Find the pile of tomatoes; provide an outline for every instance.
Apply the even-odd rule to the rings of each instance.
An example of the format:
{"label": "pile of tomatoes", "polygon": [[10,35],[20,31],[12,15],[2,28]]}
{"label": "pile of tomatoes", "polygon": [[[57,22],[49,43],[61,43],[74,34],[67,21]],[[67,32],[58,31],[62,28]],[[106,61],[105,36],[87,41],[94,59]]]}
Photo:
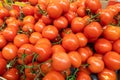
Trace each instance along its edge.
{"label": "pile of tomatoes", "polygon": [[97,76],[98,80],[117,80],[116,70],[117,72],[120,68],[120,4],[111,5],[106,7],[105,9],[101,9],[101,5],[100,0],[28,0],[25,4],[27,5],[21,6],[13,5],[15,2],[15,0],[11,3],[6,5],[3,1],[3,6],[0,7],[0,75],[0,79],[4,78],[8,80],[92,80],[91,73]]}

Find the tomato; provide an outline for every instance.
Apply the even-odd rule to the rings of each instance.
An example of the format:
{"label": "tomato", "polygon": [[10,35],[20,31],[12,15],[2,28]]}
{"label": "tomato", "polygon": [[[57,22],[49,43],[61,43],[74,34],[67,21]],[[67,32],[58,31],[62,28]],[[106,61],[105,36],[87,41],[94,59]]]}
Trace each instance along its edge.
{"label": "tomato", "polygon": [[120,54],[116,52],[112,51],[110,51],[106,53],[103,57],[104,62],[107,68],[111,69],[112,70],[119,70],[120,68]]}
{"label": "tomato", "polygon": [[88,47],[82,47],[84,48],[79,48],[78,51],[81,56],[82,63],[85,63],[89,57],[93,55],[93,54],[92,50]]}
{"label": "tomato", "polygon": [[3,75],[4,74],[6,70],[7,62],[6,60],[0,57],[0,75]]}
{"label": "tomato", "polygon": [[89,74],[86,73],[81,71],[82,72],[78,72],[77,79],[75,80],[92,80]]}
{"label": "tomato", "polygon": [[71,29],[72,28],[64,28],[61,32],[61,34],[60,34],[62,38],[67,35],[71,33],[73,33]]}
{"label": "tomato", "polygon": [[80,47],[85,47],[87,45],[88,41],[88,40],[84,34],[80,32],[76,33],[77,38],[79,39],[79,43]]}
{"label": "tomato", "polygon": [[77,10],[77,7],[76,2],[72,2],[71,4],[70,2],[70,6],[69,10],[73,11],[74,12],[78,11]]}
{"label": "tomato", "polygon": [[2,49],[7,43],[7,41],[3,35],[0,35],[0,49]]}
{"label": "tomato", "polygon": [[25,16],[23,19],[23,24],[30,23],[34,24],[35,22],[35,18],[32,16],[28,15],[29,16]]}
{"label": "tomato", "polygon": [[4,37],[7,41],[13,41],[14,38],[17,34],[17,29],[16,31],[15,27],[6,27],[3,31],[2,33]]}
{"label": "tomato", "polygon": [[56,71],[51,71],[49,72],[44,76],[43,80],[65,80],[63,76],[61,76],[63,75]]}
{"label": "tomato", "polygon": [[18,80],[19,78],[19,73],[17,69],[16,68],[12,68],[8,70],[3,74],[3,77],[8,80]]}
{"label": "tomato", "polygon": [[71,23],[71,27],[72,31],[76,33],[79,32],[83,31],[84,28],[86,24],[85,23],[84,19],[81,18],[81,17],[77,17],[73,19]]}
{"label": "tomato", "polygon": [[114,42],[113,43],[113,50],[119,53],[120,53],[120,39],[119,39]]}
{"label": "tomato", "polygon": [[19,34],[15,36],[13,43],[18,47],[19,47],[26,43],[29,43],[29,39],[27,35],[23,34]]}
{"label": "tomato", "polygon": [[46,23],[40,22],[36,22],[34,26],[34,30],[37,32],[40,32],[40,34],[45,27],[46,27],[45,24]]}
{"label": "tomato", "polygon": [[116,80],[117,79],[117,75],[116,75],[115,71],[105,68],[104,70],[103,68],[103,71],[99,73],[98,74],[98,79],[101,80]]}
{"label": "tomato", "polygon": [[53,24],[52,23],[53,19],[51,19],[49,15],[42,15],[41,19],[43,22],[44,23],[47,25]]}
{"label": "tomato", "polygon": [[30,35],[29,39],[30,43],[35,44],[36,44],[39,39],[42,38],[42,34],[41,34],[38,32],[34,32]]}
{"label": "tomato", "polygon": [[68,23],[67,19],[63,16],[62,16],[58,18],[53,21],[53,25],[59,30],[65,28],[66,28],[68,27]]}
{"label": "tomato", "polygon": [[21,15],[20,14],[17,10],[13,9],[12,8],[9,12],[10,16],[13,17],[17,18]]}
{"label": "tomato", "polygon": [[0,26],[4,25],[3,24],[3,20],[1,18],[0,20]]}
{"label": "tomato", "polygon": [[94,55],[93,56],[98,58],[102,60],[103,59],[103,55],[99,53],[94,53]]}
{"label": "tomato", "polygon": [[38,0],[38,4],[44,4],[45,6],[49,6],[48,5],[50,1],[51,0]]}
{"label": "tomato", "polygon": [[9,16],[9,12],[6,8],[2,7],[0,7],[0,18],[2,19]]}
{"label": "tomato", "polygon": [[82,60],[81,59],[81,55],[76,51],[70,51],[68,54],[69,57],[71,61],[71,65],[76,68],[80,67],[81,65]]}
{"label": "tomato", "polygon": [[2,49],[2,53],[3,57],[7,60],[11,60],[13,59],[17,56],[17,52],[18,48],[14,45],[15,44],[9,43]]}
{"label": "tomato", "polygon": [[58,53],[54,53],[52,57],[52,65],[55,70],[60,71],[66,70],[66,69],[70,68],[71,64],[70,58],[69,57],[67,53],[63,52],[56,52]]}
{"label": "tomato", "polygon": [[97,22],[91,22],[91,23],[87,25],[84,29],[84,32],[83,32],[88,39],[90,38],[94,39],[92,38],[97,38],[101,35],[102,31],[102,26]]}
{"label": "tomato", "polygon": [[105,38],[109,40],[114,41],[120,38],[120,28],[116,26],[108,26],[103,32],[104,39]]}
{"label": "tomato", "polygon": [[79,4],[77,4],[79,8],[81,6],[85,7],[85,4],[86,0],[79,0],[75,1]]}
{"label": "tomato", "polygon": [[74,36],[76,35],[71,33],[63,37],[62,44],[62,45],[65,49],[69,51],[73,51],[77,49],[79,46],[79,41],[77,37],[78,36]]}
{"label": "tomato", "polygon": [[85,7],[84,6],[80,6],[77,10],[77,13],[79,17],[84,17],[86,14]]}
{"label": "tomato", "polygon": [[[47,8],[48,15],[52,18],[56,18],[60,17],[63,12],[63,11],[60,5],[56,3],[52,3],[48,5]],[[59,13],[58,14],[58,12],[59,12]]]}
{"label": "tomato", "polygon": [[117,15],[118,13],[118,8],[115,6],[111,6],[113,5],[109,6],[106,8],[113,12],[114,15]]}
{"label": "tomato", "polygon": [[34,25],[31,23],[27,23],[22,26],[22,30],[26,32],[33,32]]}
{"label": "tomato", "polygon": [[85,3],[86,7],[92,11],[92,12],[96,12],[97,10],[101,8],[102,4],[101,6],[100,0],[86,0]]}
{"label": "tomato", "polygon": [[[27,64],[31,62],[32,62],[33,55],[34,51],[34,46],[31,44],[24,44],[21,46],[20,47],[17,52],[18,58],[18,62],[19,64],[23,64],[23,62],[24,61],[24,63]],[[25,58],[22,60],[23,55],[25,55]]]}
{"label": "tomato", "polygon": [[85,64],[84,66],[84,63],[82,67],[82,64],[79,68],[78,74],[81,72],[83,72],[90,75],[91,73],[89,69],[88,69],[86,65],[88,64]]}
{"label": "tomato", "polygon": [[6,24],[12,23],[11,22],[17,19],[14,17],[9,17],[5,20]]}
{"label": "tomato", "polygon": [[28,3],[29,1],[31,5],[36,5],[38,2],[38,0],[28,0]]}
{"label": "tomato", "polygon": [[27,16],[28,15],[33,15],[34,14],[33,9],[34,11],[34,7],[30,5],[25,5],[27,6],[22,7],[22,10],[23,14]]}
{"label": "tomato", "polygon": [[37,44],[46,44],[51,47],[52,45],[49,39],[45,38],[43,38],[39,39],[36,43]]}
{"label": "tomato", "polygon": [[65,52],[65,49],[61,46],[63,45],[54,45],[53,44],[52,49],[53,54],[59,52]]}
{"label": "tomato", "polygon": [[101,72],[104,68],[104,64],[103,60],[100,59],[96,57],[91,56],[93,57],[89,57],[87,61],[87,62],[89,65],[88,64],[88,69],[93,73],[97,73]]}
{"label": "tomato", "polygon": [[100,38],[95,42],[94,46],[94,50],[95,49],[97,53],[104,54],[107,52],[111,51],[112,49],[112,45],[110,41],[106,39],[102,38]]}
{"label": "tomato", "polygon": [[35,51],[38,55],[37,59],[40,63],[41,62],[45,61],[50,58],[52,54],[52,50],[50,46],[46,44],[36,44],[34,47]]}
{"label": "tomato", "polygon": [[51,40],[52,40],[58,36],[58,31],[56,27],[52,25],[49,25],[45,27],[42,31],[42,35],[43,37],[48,39]]}

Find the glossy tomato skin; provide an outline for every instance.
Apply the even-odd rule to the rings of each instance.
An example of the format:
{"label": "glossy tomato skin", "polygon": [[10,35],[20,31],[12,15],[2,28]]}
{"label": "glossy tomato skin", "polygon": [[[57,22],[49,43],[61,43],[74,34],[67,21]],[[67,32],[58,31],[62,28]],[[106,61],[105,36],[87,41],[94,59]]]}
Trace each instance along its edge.
{"label": "glossy tomato skin", "polygon": [[0,7],[0,18],[2,19],[9,16],[9,12],[6,8],[2,7]]}
{"label": "glossy tomato skin", "polygon": [[93,73],[97,73],[101,72],[104,68],[104,64],[103,60],[100,59],[96,57],[91,56],[93,57],[90,57],[88,58],[87,63],[89,64],[88,69]]}
{"label": "glossy tomato skin", "polygon": [[3,75],[4,74],[6,70],[7,62],[6,60],[0,57],[0,75]]}
{"label": "glossy tomato skin", "polygon": [[54,69],[58,71],[62,71],[70,68],[71,64],[70,58],[69,57],[67,53],[65,52],[56,52],[58,53],[54,53],[52,57],[52,65]]}
{"label": "glossy tomato skin", "polygon": [[19,78],[19,73],[17,69],[16,68],[12,68],[8,70],[3,74],[3,77],[8,80],[18,80]]}
{"label": "glossy tomato skin", "polygon": [[63,49],[62,45],[57,44],[59,45],[54,45],[52,46],[52,50],[53,54],[59,52],[66,52],[64,48]]}
{"label": "glossy tomato skin", "polygon": [[103,57],[104,62],[107,68],[113,70],[119,70],[120,68],[120,54],[114,51],[110,51],[106,53]]}
{"label": "glossy tomato skin", "polygon": [[92,80],[89,74],[86,73],[81,71],[82,72],[78,72],[77,79],[75,80]]}
{"label": "glossy tomato skin", "polygon": [[84,6],[80,6],[77,10],[77,13],[79,17],[84,17],[86,15],[85,8]]}
{"label": "glossy tomato skin", "polygon": [[29,15],[27,17],[26,15],[23,19],[23,24],[30,23],[34,24],[35,22],[35,18],[33,16]]}
{"label": "glossy tomato skin", "polygon": [[103,71],[99,73],[98,74],[98,79],[101,80],[116,80],[117,78],[115,71],[105,68],[104,70],[103,68]]}
{"label": "glossy tomato skin", "polygon": [[3,57],[7,60],[11,60],[13,59],[17,56],[17,52],[18,48],[14,45],[15,44],[9,43],[2,49],[2,53]]}
{"label": "glossy tomato skin", "polygon": [[18,11],[14,9],[11,9],[9,12],[10,16],[13,17],[18,18],[20,15]]}
{"label": "glossy tomato skin", "polygon": [[106,54],[104,53],[108,52],[112,50],[112,45],[110,41],[104,38],[102,38],[98,39],[95,43],[94,48],[96,51],[97,52],[101,54]]}
{"label": "glossy tomato skin", "polygon": [[[66,50],[71,51],[76,50],[79,46],[79,41],[77,37],[76,38],[75,34],[71,34],[73,33],[69,34],[63,37],[62,44],[62,45]],[[70,46],[70,44],[71,44],[71,45]]]}
{"label": "glossy tomato skin", "polygon": [[120,39],[119,39],[114,42],[113,43],[113,50],[119,53],[120,53]]}
{"label": "glossy tomato skin", "polygon": [[46,44],[36,44],[34,47],[35,51],[38,55],[37,59],[40,63],[41,62],[45,61],[51,57],[52,53],[52,51],[51,46],[50,46]]}
{"label": "glossy tomato skin", "polygon": [[29,32],[32,31],[30,32],[35,31],[33,30],[34,26],[32,23],[31,23],[27,23],[22,26],[22,30],[26,32]]}
{"label": "glossy tomato skin", "polygon": [[25,5],[27,6],[22,7],[23,14],[27,16],[28,15],[33,15],[34,13],[33,9],[34,11],[34,7],[30,5]]}
{"label": "glossy tomato skin", "polygon": [[63,75],[56,71],[50,71],[49,73],[48,71],[48,75],[47,73],[43,79],[44,80],[65,80],[65,77],[64,79]]}
{"label": "glossy tomato skin", "polygon": [[2,49],[7,43],[7,41],[3,35],[0,35],[0,49]]}

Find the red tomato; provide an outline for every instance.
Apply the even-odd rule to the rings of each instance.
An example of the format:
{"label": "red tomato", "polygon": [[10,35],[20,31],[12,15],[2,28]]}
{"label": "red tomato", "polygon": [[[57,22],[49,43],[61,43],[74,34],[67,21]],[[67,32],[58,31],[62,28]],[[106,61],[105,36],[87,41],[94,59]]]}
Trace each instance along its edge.
{"label": "red tomato", "polygon": [[114,42],[113,43],[113,50],[119,53],[120,53],[120,39],[119,39]]}
{"label": "red tomato", "polygon": [[118,8],[115,6],[111,6],[113,5],[109,6],[106,8],[113,12],[114,15],[117,15],[118,13]]}
{"label": "red tomato", "polygon": [[77,10],[77,13],[79,17],[84,17],[86,14],[85,7],[84,6],[80,6]]}
{"label": "red tomato", "polygon": [[17,10],[13,9],[12,8],[9,12],[10,16],[13,17],[17,18],[21,15],[20,14]]}
{"label": "red tomato", "polygon": [[97,52],[101,54],[105,54],[107,52],[112,50],[112,45],[110,41],[106,39],[102,38],[100,38],[95,42],[94,47],[94,48],[96,51]]}
{"label": "red tomato", "polygon": [[22,26],[22,30],[26,32],[33,32],[34,25],[31,23],[27,23]]}
{"label": "red tomato", "polygon": [[56,52],[58,53],[54,53],[52,57],[52,65],[54,69],[58,71],[62,71],[70,68],[71,64],[70,58],[69,57],[67,53],[63,52]]}
{"label": "red tomato", "polygon": [[52,18],[51,19],[49,15],[42,15],[41,19],[43,23],[46,23],[44,24],[48,25],[52,24],[53,19]]}
{"label": "red tomato", "polygon": [[12,68],[8,70],[4,73],[3,77],[8,80],[18,80],[19,78],[19,73],[17,69],[16,68]]}
{"label": "red tomato", "polygon": [[7,60],[11,60],[13,59],[17,56],[17,52],[18,48],[14,45],[15,44],[9,43],[2,49],[2,53],[3,57]]}
{"label": "red tomato", "polygon": [[98,58],[102,60],[103,59],[103,55],[99,53],[94,53],[94,55],[93,56]]}
{"label": "red tomato", "polygon": [[12,23],[11,22],[17,19],[14,17],[9,17],[5,20],[6,24]]}
{"label": "red tomato", "polygon": [[44,76],[43,80],[65,80],[65,78],[61,75],[63,74],[58,73],[60,72],[55,71],[51,71],[49,72]]}
{"label": "red tomato", "polygon": [[2,49],[7,43],[7,41],[3,35],[0,35],[0,49]]}
{"label": "red tomato", "polygon": [[5,73],[7,64],[7,61],[0,57],[0,75],[3,75]]}
{"label": "red tomato", "polygon": [[74,36],[76,35],[71,33],[63,37],[62,44],[62,45],[65,49],[69,51],[73,51],[77,49],[79,46],[79,38],[78,40],[77,36]]}
{"label": "red tomato", "polygon": [[103,60],[96,57],[92,57],[94,56],[90,57],[89,57],[87,61],[87,62],[89,65],[88,64],[88,69],[93,73],[97,73],[101,72],[104,68],[104,64]]}
{"label": "red tomato", "polygon": [[52,51],[51,47],[49,45],[45,44],[36,44],[34,47],[35,51],[38,55],[37,59],[40,63],[41,62],[45,61],[51,57]]}
{"label": "red tomato", "polygon": [[61,35],[63,37],[71,33],[73,33],[71,29],[72,28],[66,28],[62,30]]}
{"label": "red tomato", "polygon": [[9,16],[9,12],[6,8],[2,7],[0,7],[0,18],[2,19]]}
{"label": "red tomato", "polygon": [[76,51],[72,51],[68,53],[68,55],[71,61],[71,65],[76,68],[80,67],[82,62],[81,57],[81,55]]}
{"label": "red tomato", "polygon": [[52,49],[53,54],[59,52],[65,52],[65,49],[61,46],[63,45],[54,45],[53,44]]}
{"label": "red tomato", "polygon": [[35,18],[32,16],[28,15],[29,16],[25,16],[23,19],[23,24],[30,23],[34,24],[35,22]]}
{"label": "red tomato", "polygon": [[24,44],[29,43],[29,40],[27,35],[23,34],[19,34],[15,36],[14,41],[13,43],[18,47],[22,46]]}
{"label": "red tomato", "polygon": [[3,20],[1,18],[0,20],[0,26],[4,25],[3,24]]}
{"label": "red tomato", "polygon": [[42,35],[43,37],[48,39],[51,40],[55,39],[58,35],[58,31],[56,27],[52,25],[49,25],[45,27],[42,31]]}
{"label": "red tomato", "polygon": [[22,10],[23,14],[27,16],[28,15],[33,15],[34,13],[33,9],[34,11],[34,7],[30,5],[25,5],[27,6],[22,7]]}
{"label": "red tomato", "polygon": [[38,0],[27,0],[31,3],[30,4],[35,6],[38,2]]}
{"label": "red tomato", "polygon": [[116,75],[115,71],[105,68],[104,70],[103,68],[103,71],[99,73],[98,74],[98,79],[101,80],[116,80],[117,79],[117,75]]}
{"label": "red tomato", "polygon": [[119,70],[120,68],[120,54],[116,52],[112,51],[110,51],[106,53],[103,57],[104,62],[107,68],[111,69],[112,70]]}
{"label": "red tomato", "polygon": [[84,72],[78,72],[77,79],[75,80],[92,80],[89,74],[88,74]]}
{"label": "red tomato", "polygon": [[74,12],[78,11],[77,10],[77,6],[78,7],[76,3],[77,2],[74,2],[70,3],[70,8],[68,9]]}

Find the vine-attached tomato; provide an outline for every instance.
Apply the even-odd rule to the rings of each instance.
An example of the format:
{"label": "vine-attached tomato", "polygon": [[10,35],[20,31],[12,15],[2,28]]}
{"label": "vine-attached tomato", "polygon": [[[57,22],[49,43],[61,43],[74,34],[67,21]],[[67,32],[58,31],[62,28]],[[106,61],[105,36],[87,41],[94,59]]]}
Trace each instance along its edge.
{"label": "vine-attached tomato", "polygon": [[103,60],[96,57],[92,57],[94,56],[90,57],[89,57],[87,61],[87,62],[89,65],[88,64],[88,69],[93,73],[97,73],[101,72],[104,68],[104,64]]}
{"label": "vine-attached tomato", "polygon": [[98,79],[101,80],[116,80],[117,79],[117,75],[116,75],[115,71],[105,68],[104,70],[103,68],[103,71],[99,73],[98,74]]}
{"label": "vine-attached tomato", "polygon": [[2,7],[0,7],[0,18],[2,19],[9,16],[9,12],[6,8]]}
{"label": "vine-attached tomato", "polygon": [[69,57],[67,53],[63,52],[56,52],[58,53],[54,53],[52,57],[52,65],[55,70],[60,71],[66,70],[66,69],[70,68],[71,64],[70,58]]}
{"label": "vine-attached tomato", "polygon": [[2,49],[7,43],[7,41],[4,36],[0,34],[0,49]]}
{"label": "vine-attached tomato", "polygon": [[28,15],[33,15],[34,13],[33,9],[34,11],[34,7],[30,5],[25,5],[27,6],[22,7],[22,10],[23,14],[27,16]]}
{"label": "vine-attached tomato", "polygon": [[61,46],[63,45],[58,45],[60,44],[56,45],[53,45],[52,48],[52,52],[53,54],[59,52],[65,52],[65,49]]}
{"label": "vine-attached tomato", "polygon": [[74,2],[70,3],[70,8],[68,9],[74,12],[78,11],[77,10],[77,6],[78,7],[76,3],[77,2]]}
{"label": "vine-attached tomato", "polygon": [[53,19],[52,18],[51,19],[49,15],[42,15],[41,19],[43,23],[46,23],[44,24],[48,25],[52,24]]}
{"label": "vine-attached tomato", "polygon": [[28,0],[28,3],[29,1],[31,5],[35,6],[38,2],[38,0]]}
{"label": "vine-attached tomato", "polygon": [[71,61],[71,65],[75,68],[76,68],[80,67],[82,62],[81,57],[81,55],[76,51],[70,51],[68,54],[69,57]]}
{"label": "vine-attached tomato", "polygon": [[34,31],[33,27],[34,29],[34,25],[31,23],[27,23],[22,26],[22,31],[27,32],[33,32]]}
{"label": "vine-attached tomato", "polygon": [[6,60],[0,57],[0,75],[3,75],[4,74],[6,70],[7,62]]}
{"label": "vine-attached tomato", "polygon": [[62,74],[56,71],[51,71],[47,73],[43,79],[44,80],[65,80],[65,79]]}
{"label": "vine-attached tomato", "polygon": [[86,14],[85,7],[84,6],[80,6],[77,10],[77,13],[79,17],[84,17]]}
{"label": "vine-attached tomato", "polygon": [[107,68],[111,69],[112,70],[119,70],[120,68],[120,54],[114,51],[110,51],[106,53],[103,57],[104,62]]}
{"label": "vine-attached tomato", "polygon": [[17,52],[18,48],[14,45],[15,44],[9,43],[2,49],[2,53],[3,57],[7,60],[11,60],[13,59],[17,56]]}
{"label": "vine-attached tomato", "polygon": [[72,28],[66,28],[62,30],[60,34],[62,38],[67,35],[71,33],[73,33],[71,29]]}
{"label": "vine-attached tomato", "polygon": [[113,50],[119,53],[120,53],[120,39],[119,39],[114,42],[113,43]]}
{"label": "vine-attached tomato", "polygon": [[95,49],[97,53],[104,54],[107,52],[112,50],[112,45],[110,41],[106,39],[102,38],[100,38],[95,42],[94,46],[94,50]]}
{"label": "vine-attached tomato", "polygon": [[25,16],[23,19],[23,24],[30,23],[34,24],[35,22],[35,18],[32,16],[28,15],[29,16]]}
{"label": "vine-attached tomato", "polygon": [[4,25],[3,24],[3,19],[0,19],[0,26]]}
{"label": "vine-attached tomato", "polygon": [[71,51],[76,50],[79,46],[79,40],[76,35],[75,37],[75,34],[71,33],[63,37],[62,44],[62,45],[66,50]]}
{"label": "vine-attached tomato", "polygon": [[20,14],[17,10],[13,9],[12,8],[9,12],[10,16],[13,17],[17,18],[21,15]]}
{"label": "vine-attached tomato", "polygon": [[91,80],[91,79],[90,75],[84,72],[80,71],[79,73],[78,71],[77,79],[75,80]]}
{"label": "vine-attached tomato", "polygon": [[113,12],[114,15],[117,15],[118,13],[118,8],[116,6],[112,5],[110,6],[109,6],[106,8]]}

